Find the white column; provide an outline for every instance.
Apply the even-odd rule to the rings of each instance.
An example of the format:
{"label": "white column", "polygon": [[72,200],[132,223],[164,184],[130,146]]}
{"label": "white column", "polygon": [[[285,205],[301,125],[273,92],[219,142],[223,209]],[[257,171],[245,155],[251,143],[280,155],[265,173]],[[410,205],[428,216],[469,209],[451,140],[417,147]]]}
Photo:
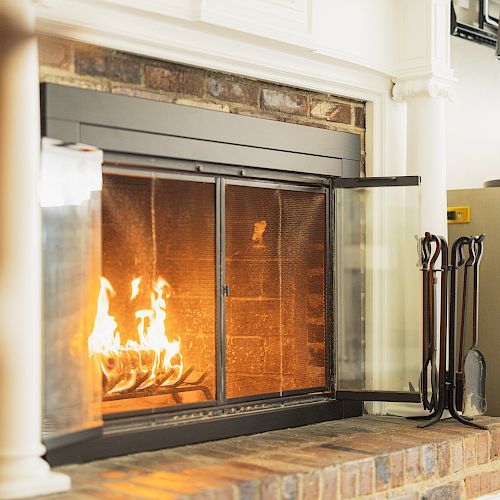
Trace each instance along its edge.
{"label": "white column", "polygon": [[41,389],[42,385],[41,362],[41,223],[38,196],[39,151],[40,147],[38,66],[36,38],[34,32],[34,7],[31,0],[7,0],[0,3],[0,271],[0,498],[6,499],[54,493],[70,489],[70,478],[62,474],[52,473],[49,466],[40,456],[45,452],[41,442]]}
{"label": "white column", "polygon": [[444,81],[432,78],[396,82],[392,94],[397,101],[407,101],[407,175],[421,175],[421,235],[426,231],[447,237],[447,221],[446,150],[444,104],[444,99],[452,97],[453,87],[453,81]]}
{"label": "white column", "polygon": [[[398,101],[407,101],[407,140],[406,171],[407,175],[417,175],[421,177],[421,187],[420,236],[427,232],[447,237],[447,213],[446,154],[444,100],[453,96],[454,80],[431,77],[408,80],[397,80],[393,89],[393,98]],[[388,404],[386,410],[391,413],[405,416],[412,415],[427,414],[419,404]],[[414,374],[415,363],[419,365],[421,357],[421,344],[414,339],[415,343],[406,345],[404,366],[411,367]],[[421,300],[421,291],[415,292],[412,302]],[[409,330],[413,327],[408,325]]]}

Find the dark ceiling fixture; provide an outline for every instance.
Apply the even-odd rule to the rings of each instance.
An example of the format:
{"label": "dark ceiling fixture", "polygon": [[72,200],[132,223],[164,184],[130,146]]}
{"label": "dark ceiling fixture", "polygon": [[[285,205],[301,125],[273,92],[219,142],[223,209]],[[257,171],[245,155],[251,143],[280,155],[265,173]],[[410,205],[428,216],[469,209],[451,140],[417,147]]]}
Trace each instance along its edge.
{"label": "dark ceiling fixture", "polygon": [[[499,24],[499,20],[489,14],[489,0],[479,0],[478,21],[478,27],[459,22],[458,23],[453,1],[451,1],[451,34],[457,36],[483,44],[496,47],[496,56],[500,59],[500,48],[497,41],[498,37]],[[497,34],[491,32],[496,30]]]}

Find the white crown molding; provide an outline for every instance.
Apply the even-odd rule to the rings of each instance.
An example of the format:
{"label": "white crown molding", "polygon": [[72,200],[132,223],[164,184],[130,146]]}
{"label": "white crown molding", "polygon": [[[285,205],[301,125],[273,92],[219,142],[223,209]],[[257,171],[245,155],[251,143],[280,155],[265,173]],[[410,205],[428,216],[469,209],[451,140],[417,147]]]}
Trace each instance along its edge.
{"label": "white crown molding", "polygon": [[207,23],[186,21],[164,15],[153,16],[149,11],[139,15],[137,9],[116,6],[119,0],[67,0],[63,2],[55,0],[56,7],[38,9],[37,28],[39,33],[53,35],[156,58],[224,71],[300,87],[335,93],[349,97],[371,100],[373,95],[390,92],[391,82],[389,75],[327,55],[316,52],[314,45],[297,47],[297,38],[286,42],[265,40],[260,36],[233,30]]}
{"label": "white crown molding", "polygon": [[392,93],[394,100],[401,102],[414,97],[431,97],[433,98],[440,97],[454,101],[455,96],[455,84],[456,80],[452,78],[444,78],[433,76],[422,76],[417,78],[395,79]]}

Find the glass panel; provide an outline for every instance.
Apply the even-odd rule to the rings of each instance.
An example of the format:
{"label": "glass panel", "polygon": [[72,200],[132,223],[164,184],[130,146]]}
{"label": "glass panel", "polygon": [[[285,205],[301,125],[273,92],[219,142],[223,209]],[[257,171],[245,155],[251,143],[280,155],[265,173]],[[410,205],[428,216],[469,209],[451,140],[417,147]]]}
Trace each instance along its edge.
{"label": "glass panel", "polygon": [[338,317],[337,390],[362,390],[401,391],[418,390],[421,364],[420,313],[420,284],[418,266],[419,186],[399,186],[383,187],[336,189],[336,281]]}
{"label": "glass panel", "polygon": [[215,398],[216,305],[215,300],[215,187],[213,183],[113,175],[104,175],[102,199],[103,277],[94,331],[89,338],[91,349],[101,365],[103,376],[103,413],[119,412],[186,403],[204,402]]}
{"label": "glass panel", "polygon": [[235,398],[263,394],[281,394],[287,391],[325,387],[326,381],[325,326],[325,240],[326,192],[310,192],[232,185],[227,185],[225,193],[226,237],[226,282],[229,287],[229,295],[226,301],[226,366],[227,398]]}
{"label": "glass panel", "polygon": [[43,292],[43,409],[42,434],[46,445],[53,439],[73,433],[73,439],[83,439],[89,435],[86,431],[102,426],[100,402],[101,394],[100,375],[94,362],[89,357],[85,332],[92,328],[101,267],[100,242],[100,194],[102,152],[87,147],[80,151],[77,146],[67,147],[58,146],[58,141],[43,137],[40,176],[40,197],[42,218]]}
{"label": "glass panel", "polygon": [[43,300],[44,402],[43,435],[46,439],[102,425],[100,404],[101,394],[98,371],[92,359],[89,359],[86,338],[83,332],[91,330],[95,307],[95,298],[99,289],[100,259],[99,249],[100,227],[99,215],[100,193],[92,193],[92,200],[84,201],[78,206],[66,206],[46,207],[42,208],[43,232],[43,259],[44,277]]}

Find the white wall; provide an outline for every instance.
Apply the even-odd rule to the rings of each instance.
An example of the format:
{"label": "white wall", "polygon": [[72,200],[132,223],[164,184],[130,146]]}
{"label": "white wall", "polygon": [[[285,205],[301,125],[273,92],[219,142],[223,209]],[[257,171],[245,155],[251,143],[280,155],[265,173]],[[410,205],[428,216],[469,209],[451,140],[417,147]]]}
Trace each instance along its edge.
{"label": "white wall", "polygon": [[447,183],[449,189],[471,188],[482,187],[484,181],[500,178],[500,62],[495,59],[493,48],[485,46],[455,37],[451,38],[451,64],[458,79],[456,90],[456,101],[446,103]]}
{"label": "white wall", "polygon": [[398,39],[399,33],[397,29],[400,15],[398,0],[362,0],[345,2],[345,0],[314,0],[313,5],[313,28],[318,44],[318,50],[335,57],[391,75],[397,74],[398,55]]}

